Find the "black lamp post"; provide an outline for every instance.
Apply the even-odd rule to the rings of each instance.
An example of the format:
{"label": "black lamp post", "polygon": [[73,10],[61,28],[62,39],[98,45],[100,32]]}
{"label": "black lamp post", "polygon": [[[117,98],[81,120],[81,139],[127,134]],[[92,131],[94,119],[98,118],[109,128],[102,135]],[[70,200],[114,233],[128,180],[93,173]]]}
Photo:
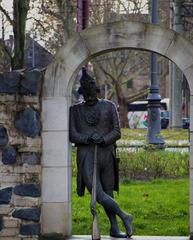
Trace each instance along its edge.
{"label": "black lamp post", "polygon": [[[161,120],[160,105],[161,97],[159,93],[159,88],[157,78],[157,54],[152,52],[151,57],[151,83],[150,92],[147,99],[148,101],[148,134],[147,139],[149,144],[155,144],[159,146],[159,147],[163,146],[164,142],[163,138],[160,136],[161,126]],[[158,1],[156,0],[152,0],[152,23],[158,23]]]}

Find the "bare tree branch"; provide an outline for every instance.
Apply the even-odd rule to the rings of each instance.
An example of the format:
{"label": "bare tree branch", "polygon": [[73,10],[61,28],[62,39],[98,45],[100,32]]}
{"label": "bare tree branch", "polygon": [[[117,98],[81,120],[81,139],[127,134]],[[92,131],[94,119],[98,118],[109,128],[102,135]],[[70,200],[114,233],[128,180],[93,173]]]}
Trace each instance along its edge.
{"label": "bare tree branch", "polygon": [[9,15],[8,11],[7,11],[3,8],[1,4],[0,5],[0,11],[4,14],[11,25],[15,24],[14,23],[14,22]]}
{"label": "bare tree branch", "polygon": [[53,10],[51,10],[51,8],[47,6],[46,7],[44,1],[42,1],[42,6],[41,4],[42,10],[43,12],[52,16],[56,18],[56,19],[60,19],[60,20],[64,21],[65,17],[64,13],[63,15],[59,12],[57,12]]}
{"label": "bare tree branch", "polygon": [[33,19],[45,32],[46,30],[46,29],[44,25],[41,20],[34,18]]}
{"label": "bare tree branch", "polygon": [[138,100],[142,97],[147,95],[149,92],[149,88],[145,88],[147,89],[143,89],[138,92],[133,94],[126,97],[126,99],[128,103]]}

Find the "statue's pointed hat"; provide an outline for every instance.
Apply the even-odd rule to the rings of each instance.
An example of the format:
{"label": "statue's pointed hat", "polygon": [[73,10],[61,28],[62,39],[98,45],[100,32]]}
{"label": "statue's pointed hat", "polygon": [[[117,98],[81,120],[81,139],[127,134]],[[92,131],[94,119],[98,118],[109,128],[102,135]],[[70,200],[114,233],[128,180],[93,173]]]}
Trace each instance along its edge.
{"label": "statue's pointed hat", "polygon": [[87,72],[86,68],[82,68],[82,75],[80,79],[80,87],[78,91],[80,95],[81,94],[83,93],[83,89],[87,91],[89,91],[89,89],[93,88],[94,85],[96,88],[97,92],[100,92],[100,90],[96,83],[95,79],[90,76]]}

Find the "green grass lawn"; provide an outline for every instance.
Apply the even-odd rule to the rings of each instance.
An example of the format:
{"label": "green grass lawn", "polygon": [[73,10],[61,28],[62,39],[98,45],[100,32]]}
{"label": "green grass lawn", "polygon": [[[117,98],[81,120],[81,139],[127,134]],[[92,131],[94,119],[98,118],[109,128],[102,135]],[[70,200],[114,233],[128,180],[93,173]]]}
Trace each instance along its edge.
{"label": "green grass lawn", "polygon": [[[115,198],[123,210],[131,213],[134,217],[134,235],[166,235],[170,236],[177,235],[175,236],[189,235],[189,180],[188,179],[174,179],[176,180],[160,179],[146,182],[142,181],[134,181],[122,183],[120,186],[120,190],[119,194],[115,194]],[[92,217],[89,208],[90,195],[88,193],[83,197],[79,198],[76,194],[75,178],[73,181],[73,201],[72,205],[73,221],[73,234],[91,234],[91,229]],[[109,225],[108,220],[102,208],[98,205],[98,211],[99,225],[101,234],[109,234]]]}
{"label": "green grass lawn", "polygon": [[[174,130],[168,129],[162,129],[161,132],[161,134],[165,141],[166,140],[188,140],[189,136],[188,129],[176,129],[178,130],[172,129]],[[145,140],[147,135],[147,129],[134,129],[124,128],[122,129],[121,130],[122,135],[121,139],[124,140]]]}

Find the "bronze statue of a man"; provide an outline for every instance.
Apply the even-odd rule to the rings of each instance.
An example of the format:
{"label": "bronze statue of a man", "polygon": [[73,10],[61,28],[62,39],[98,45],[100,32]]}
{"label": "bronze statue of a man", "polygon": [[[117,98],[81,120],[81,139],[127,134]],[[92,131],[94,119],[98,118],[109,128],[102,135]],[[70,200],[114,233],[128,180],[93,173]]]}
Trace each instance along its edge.
{"label": "bronze statue of a man", "polygon": [[[84,102],[74,105],[70,109],[70,134],[69,132],[70,141],[76,144],[77,148],[77,164],[78,168],[77,181],[77,192],[79,196],[84,196],[85,186],[91,194],[92,190],[92,186],[94,158],[94,147],[97,143],[97,168],[98,172],[97,176],[96,199],[98,203],[102,205],[110,221],[110,236],[120,238],[126,238],[132,236],[132,216],[122,211],[116,201],[114,200],[113,191],[118,189],[118,183],[116,179],[117,175],[115,149],[115,142],[121,137],[118,114],[116,108],[113,102],[106,100],[97,98],[97,94],[99,91],[94,79],[86,73],[85,69],[80,81],[81,85],[79,89],[79,94],[82,94],[84,98]],[[121,232],[117,222],[116,215],[122,219],[126,230],[126,233]]]}

